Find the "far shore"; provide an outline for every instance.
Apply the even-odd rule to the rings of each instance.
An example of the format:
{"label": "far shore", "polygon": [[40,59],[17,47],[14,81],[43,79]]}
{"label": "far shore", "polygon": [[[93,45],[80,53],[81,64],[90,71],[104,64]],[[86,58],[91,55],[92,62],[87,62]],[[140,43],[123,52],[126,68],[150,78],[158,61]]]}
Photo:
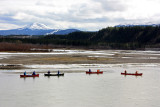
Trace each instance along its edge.
{"label": "far shore", "polygon": [[[160,54],[155,52],[147,53],[144,51],[126,50],[100,50],[96,51],[90,50],[65,50],[64,48],[64,52],[61,51],[57,52],[57,51],[49,53],[47,52],[42,52],[42,54],[36,53],[38,54],[27,54],[28,52],[25,54],[17,54],[20,52],[14,52],[10,53],[7,57],[7,54],[0,54],[0,69],[25,69],[27,68],[22,65],[45,65],[64,64],[112,64],[131,63],[160,63]],[[3,66],[3,64],[6,65],[8,66]],[[13,55],[11,54],[14,53]]]}

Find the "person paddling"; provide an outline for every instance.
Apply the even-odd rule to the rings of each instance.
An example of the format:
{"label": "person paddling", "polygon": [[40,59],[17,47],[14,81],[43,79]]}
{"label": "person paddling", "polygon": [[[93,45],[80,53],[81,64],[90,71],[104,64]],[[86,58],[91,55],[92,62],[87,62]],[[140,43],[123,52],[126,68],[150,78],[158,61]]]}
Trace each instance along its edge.
{"label": "person paddling", "polygon": [[35,70],[32,75],[36,75]]}
{"label": "person paddling", "polygon": [[48,74],[50,74],[50,71],[48,71]]}
{"label": "person paddling", "polygon": [[26,71],[25,70],[24,75],[26,75]]}
{"label": "person paddling", "polygon": [[60,73],[58,69],[58,71],[58,76]]}
{"label": "person paddling", "polygon": [[125,74],[127,74],[127,71],[125,69]]}
{"label": "person paddling", "polygon": [[89,69],[89,72],[91,72],[91,69]]}

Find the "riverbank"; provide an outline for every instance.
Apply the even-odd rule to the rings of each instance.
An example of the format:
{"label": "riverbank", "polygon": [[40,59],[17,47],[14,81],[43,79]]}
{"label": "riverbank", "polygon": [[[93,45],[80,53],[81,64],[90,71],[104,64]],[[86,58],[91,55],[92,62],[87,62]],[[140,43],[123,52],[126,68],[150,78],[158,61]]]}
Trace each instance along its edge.
{"label": "riverbank", "polygon": [[[16,66],[17,68],[18,69],[24,69],[26,68],[25,65],[46,65],[65,64],[113,64],[132,63],[160,63],[160,52],[158,51],[145,51],[127,50],[100,50],[96,51],[90,50],[72,50],[60,49],[56,49],[51,52],[31,53],[19,53],[21,52],[13,53],[0,53],[0,62],[1,66],[4,65],[14,65],[12,66],[8,66],[8,69],[15,69]],[[5,69],[7,69],[7,66],[5,66]],[[0,69],[3,69],[3,67],[0,67]],[[18,68],[17,66],[18,64]]]}

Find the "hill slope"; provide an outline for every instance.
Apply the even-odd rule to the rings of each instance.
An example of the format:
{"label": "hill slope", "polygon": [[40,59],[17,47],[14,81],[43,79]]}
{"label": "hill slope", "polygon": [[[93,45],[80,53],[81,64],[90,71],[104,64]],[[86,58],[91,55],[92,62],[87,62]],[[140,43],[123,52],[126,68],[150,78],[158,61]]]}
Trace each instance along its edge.
{"label": "hill slope", "polygon": [[51,44],[65,46],[71,46],[76,47],[78,46],[86,48],[107,49],[143,49],[147,47],[152,48],[159,48],[160,46],[160,27],[158,26],[152,27],[154,26],[131,26],[127,27],[111,27],[105,28],[97,32],[75,32],[65,35],[56,35],[54,34],[41,37],[37,38],[28,38],[30,39],[24,38],[26,39],[20,38],[4,38],[0,39],[0,41],[6,42],[11,41],[13,42],[20,41],[23,43],[42,44]]}

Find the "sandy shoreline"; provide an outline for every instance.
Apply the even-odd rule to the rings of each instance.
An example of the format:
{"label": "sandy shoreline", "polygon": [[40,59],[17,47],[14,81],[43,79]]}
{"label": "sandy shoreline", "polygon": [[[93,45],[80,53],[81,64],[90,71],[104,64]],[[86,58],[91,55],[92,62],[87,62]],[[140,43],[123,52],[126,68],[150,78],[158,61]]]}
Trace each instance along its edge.
{"label": "sandy shoreline", "polygon": [[28,67],[25,67],[25,65],[45,65],[64,64],[112,64],[131,63],[160,63],[160,56],[159,51],[142,51],[124,50],[102,50],[98,51],[78,50],[55,50],[54,52],[42,53],[0,53],[0,62],[1,66],[4,64],[7,65],[20,65],[18,66],[12,66],[6,67],[8,66],[2,67],[0,67],[0,69],[24,69],[28,68],[29,69]]}

